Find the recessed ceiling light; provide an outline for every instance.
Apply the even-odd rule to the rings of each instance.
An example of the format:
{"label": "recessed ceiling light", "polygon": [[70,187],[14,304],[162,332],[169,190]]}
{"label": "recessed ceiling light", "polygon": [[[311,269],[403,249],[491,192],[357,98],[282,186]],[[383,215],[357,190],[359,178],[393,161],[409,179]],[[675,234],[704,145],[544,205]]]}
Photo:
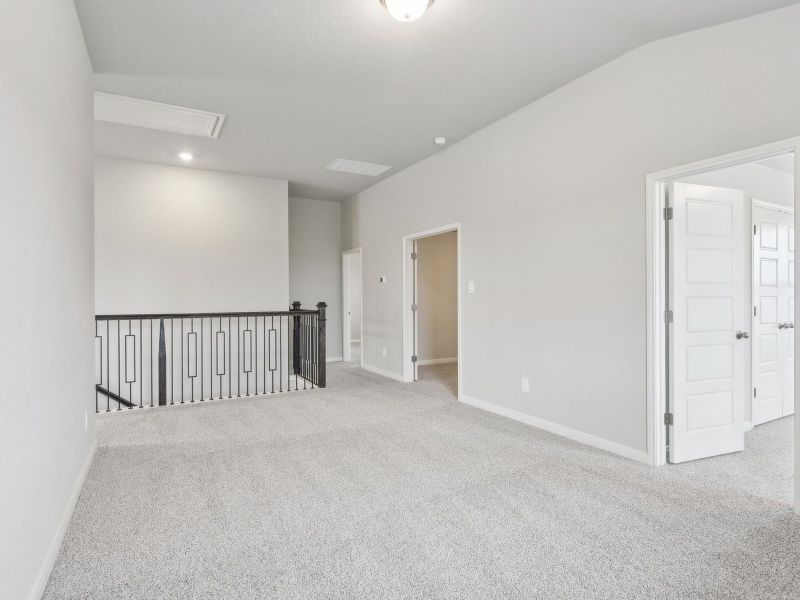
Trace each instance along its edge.
{"label": "recessed ceiling light", "polygon": [[416,20],[423,16],[429,7],[433,4],[434,0],[381,0],[381,2],[388,11],[392,17],[401,22],[411,22]]}
{"label": "recessed ceiling light", "polygon": [[189,162],[193,160],[193,158],[194,158],[192,154],[188,152],[181,152],[177,155],[181,160],[185,162]]}
{"label": "recessed ceiling light", "polygon": [[447,143],[447,138],[443,137],[438,137],[434,138],[434,144],[441,147],[445,146]]}

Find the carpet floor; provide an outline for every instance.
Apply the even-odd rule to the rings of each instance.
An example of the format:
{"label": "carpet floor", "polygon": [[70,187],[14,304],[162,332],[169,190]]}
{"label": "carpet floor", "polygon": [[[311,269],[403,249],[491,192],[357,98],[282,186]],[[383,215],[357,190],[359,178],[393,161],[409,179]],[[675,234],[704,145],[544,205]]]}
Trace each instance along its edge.
{"label": "carpet floor", "polygon": [[746,452],[657,470],[456,402],[453,395],[455,376],[452,366],[426,368],[417,384],[396,383],[348,365],[331,365],[328,389],[106,415],[98,419],[99,446],[45,593],[45,599],[456,599],[800,599],[800,519],[791,513],[791,417],[762,426],[749,433]]}

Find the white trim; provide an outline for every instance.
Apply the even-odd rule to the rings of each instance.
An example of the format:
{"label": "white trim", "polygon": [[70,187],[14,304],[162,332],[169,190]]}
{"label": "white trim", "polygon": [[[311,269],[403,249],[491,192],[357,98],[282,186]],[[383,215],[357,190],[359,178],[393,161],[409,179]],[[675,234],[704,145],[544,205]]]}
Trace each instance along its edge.
{"label": "white trim", "polygon": [[359,344],[361,343],[361,339],[351,339],[350,342],[352,344]]}
{"label": "white trim", "polygon": [[361,368],[365,370],[384,377],[403,383],[406,382],[402,375],[370,365],[366,363],[362,363]]}
{"label": "white trim", "polygon": [[[462,236],[461,223],[457,222],[403,236],[402,251],[403,279],[402,283],[403,329],[402,349],[403,367],[403,382],[413,382],[413,367],[412,358],[413,319],[411,314],[412,294],[410,282],[410,276],[412,271],[410,245],[415,240],[453,231],[456,231],[457,263],[457,350],[458,357],[463,357],[462,342],[462,323],[463,291],[461,287],[462,279],[462,261],[461,240]],[[462,381],[463,371],[463,365],[459,364],[457,375],[457,398],[461,398],[463,387]]]}
{"label": "white trim", "polygon": [[343,361],[343,357],[339,356],[340,357],[327,357],[326,359],[326,363],[341,362]]}
{"label": "white trim", "polygon": [[614,442],[540,418],[505,407],[467,396],[462,394],[460,401],[473,407],[493,413],[584,444],[639,462],[648,463],[649,459],[647,452],[639,450]]}
{"label": "white trim", "polygon": [[[662,216],[666,183],[677,178],[741,164],[793,153],[795,157],[795,173],[800,175],[800,136],[652,173],[646,176],[646,215],[647,325],[647,443],[649,463],[658,466],[666,463],[666,434],[663,418],[666,408],[664,338],[665,333],[664,312],[666,308],[664,282],[664,232]],[[800,443],[795,443],[795,511],[800,512]],[[795,176],[795,204],[800,203],[800,177]],[[800,336],[796,336],[796,366],[800,359]],[[796,389],[800,389],[800,367],[795,367]],[[800,419],[796,419],[795,439],[800,441]],[[795,394],[796,414],[800,414],[800,394]],[[795,213],[795,228],[800,231],[800,213]],[[800,276],[800,260],[795,264],[796,276]]]}
{"label": "white trim", "polygon": [[753,207],[758,207],[779,212],[782,212],[790,214],[794,214],[794,207],[789,206],[771,202],[759,200],[753,198],[752,203]]}
{"label": "white trim", "polygon": [[[350,340],[350,317],[348,309],[350,304],[349,297],[349,271],[347,263],[347,258],[349,255],[358,254],[361,265],[361,281],[359,286],[361,299],[360,324],[361,338],[365,338],[363,317],[364,313],[363,298],[364,298],[363,273],[363,248],[359,246],[342,252],[342,357],[341,361],[350,362],[351,358],[351,343],[356,342],[361,343],[362,339],[356,340]],[[364,367],[364,354],[362,349],[360,360],[360,366]]]}
{"label": "white trim", "polygon": [[44,562],[41,567],[29,596],[29,600],[38,600],[42,597],[59,553],[79,497],[93,460],[97,447],[97,440],[94,439],[74,486],[67,504],[52,541]]}
{"label": "white trim", "polygon": [[458,362],[458,357],[447,357],[449,358],[426,359],[417,361],[418,366],[425,366],[443,364],[450,364]]}
{"label": "white trim", "polygon": [[744,424],[744,428],[745,432],[748,432],[752,430],[753,428],[752,422],[750,421],[745,421]]}

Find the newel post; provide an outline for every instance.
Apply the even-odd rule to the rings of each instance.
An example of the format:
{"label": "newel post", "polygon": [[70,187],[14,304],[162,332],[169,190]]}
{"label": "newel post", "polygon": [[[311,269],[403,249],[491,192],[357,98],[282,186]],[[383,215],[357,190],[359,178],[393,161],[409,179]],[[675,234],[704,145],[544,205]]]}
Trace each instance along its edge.
{"label": "newel post", "polygon": [[318,302],[317,307],[319,313],[318,318],[318,329],[317,333],[318,339],[318,387],[322,388],[326,388],[326,310],[327,304],[324,302]]}
{"label": "newel post", "polygon": [[[301,372],[301,320],[298,315],[292,315],[293,327],[293,372],[296,376]],[[300,301],[294,301],[290,310],[290,312],[299,311],[301,306]]]}

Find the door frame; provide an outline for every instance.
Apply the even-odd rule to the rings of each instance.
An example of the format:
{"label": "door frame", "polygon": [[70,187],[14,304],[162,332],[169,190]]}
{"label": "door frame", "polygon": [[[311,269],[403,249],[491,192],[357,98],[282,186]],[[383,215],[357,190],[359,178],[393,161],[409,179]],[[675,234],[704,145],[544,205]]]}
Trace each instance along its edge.
{"label": "door frame", "polygon": [[[709,171],[793,153],[795,161],[795,205],[800,204],[800,137],[794,137],[776,142],[651,173],[646,176],[646,272],[647,358],[646,362],[647,416],[647,446],[649,463],[658,466],[666,464],[666,426],[663,421],[667,406],[666,323],[666,239],[663,219],[667,188],[670,182],[676,179]],[[800,443],[800,419],[795,419],[795,502],[795,511],[800,513]],[[795,339],[795,389],[799,390],[800,369],[797,364],[800,359],[800,334]],[[795,414],[800,416],[800,394],[795,394]],[[795,212],[795,231],[800,230],[798,219],[800,212]],[[800,260],[795,265],[796,280],[800,270]]]}
{"label": "door frame", "polygon": [[[794,207],[779,204],[760,200],[752,198],[750,207],[751,217],[751,224],[755,226],[755,209],[759,208],[792,215],[795,213]],[[758,296],[756,288],[756,269],[760,268],[756,263],[757,246],[756,237],[754,234],[751,240],[751,306],[756,306],[758,303]],[[751,352],[751,367],[750,420],[745,423],[745,431],[749,431],[754,427],[753,420],[753,410],[756,398],[753,397],[752,389],[755,385],[755,378],[757,367],[757,358],[755,352]],[[751,310],[751,334],[753,340],[757,339],[758,331],[760,327],[760,322],[759,317],[753,315]],[[760,240],[761,231],[757,237]]]}
{"label": "door frame", "polygon": [[363,367],[364,355],[363,294],[363,248],[360,246],[342,252],[342,325],[342,354],[344,363],[351,361],[351,346],[350,329],[351,321],[349,313],[350,296],[349,292],[350,286],[350,281],[348,265],[348,257],[354,255],[358,255],[361,266],[361,271],[362,275],[359,290],[359,294],[361,302],[360,327],[361,335],[361,343],[360,366]]}
{"label": "door frame", "polygon": [[402,255],[403,275],[402,290],[403,340],[402,344],[403,352],[403,382],[414,382],[414,374],[412,358],[413,350],[413,327],[414,321],[411,306],[413,302],[413,262],[411,256],[412,243],[416,240],[448,232],[456,232],[457,277],[457,399],[461,401],[463,368],[462,361],[462,286],[461,223],[457,222],[417,232],[404,236],[402,240]]}

